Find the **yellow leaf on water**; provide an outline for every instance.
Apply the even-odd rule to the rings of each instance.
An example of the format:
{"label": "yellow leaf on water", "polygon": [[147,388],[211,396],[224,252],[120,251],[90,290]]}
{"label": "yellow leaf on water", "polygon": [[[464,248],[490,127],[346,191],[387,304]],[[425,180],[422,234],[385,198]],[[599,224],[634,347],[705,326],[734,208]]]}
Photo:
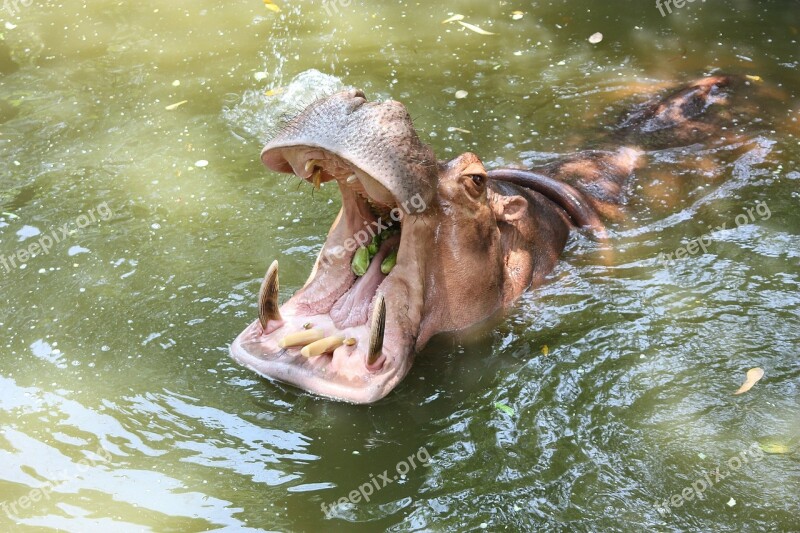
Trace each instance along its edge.
{"label": "yellow leaf on water", "polygon": [[759,447],[766,453],[773,454],[783,454],[787,453],[791,450],[786,444],[774,443],[764,443],[766,444],[759,443]]}
{"label": "yellow leaf on water", "polygon": [[464,16],[460,14],[455,14],[442,22],[442,24],[444,24],[463,20]]}
{"label": "yellow leaf on water", "polygon": [[268,90],[264,93],[266,96],[274,96],[283,92],[285,88],[281,87],[277,88]]}
{"label": "yellow leaf on water", "polygon": [[264,0],[264,4],[266,8],[274,12],[280,12],[280,7],[273,3],[273,0]]}
{"label": "yellow leaf on water", "polygon": [[482,35],[496,35],[493,33],[485,30],[475,25],[468,23],[459,20],[458,23],[469,30]]}
{"label": "yellow leaf on water", "polygon": [[746,375],[746,379],[742,385],[734,394],[737,395],[744,393],[750,390],[764,375],[764,369],[757,367],[748,370]]}
{"label": "yellow leaf on water", "polygon": [[763,81],[761,77],[756,75],[746,75],[746,78],[751,81],[758,82],[759,82]]}
{"label": "yellow leaf on water", "polygon": [[182,101],[168,105],[165,108],[166,110],[171,111],[176,109],[182,105],[188,102],[188,100],[184,100]]}
{"label": "yellow leaf on water", "polygon": [[542,354],[546,356],[549,354],[549,347],[546,345],[544,345],[541,350]]}
{"label": "yellow leaf on water", "polygon": [[505,404],[501,402],[495,402],[495,407],[509,415],[514,415],[515,413],[514,409]]}

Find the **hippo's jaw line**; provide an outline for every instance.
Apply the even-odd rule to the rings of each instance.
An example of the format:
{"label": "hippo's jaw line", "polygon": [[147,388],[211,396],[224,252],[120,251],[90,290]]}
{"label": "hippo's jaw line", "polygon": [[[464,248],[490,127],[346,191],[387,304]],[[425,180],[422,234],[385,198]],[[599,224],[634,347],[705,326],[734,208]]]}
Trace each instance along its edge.
{"label": "hippo's jaw line", "polygon": [[[411,366],[419,321],[409,320],[407,286],[422,284],[418,278],[417,249],[403,230],[404,219],[415,214],[398,207],[398,202],[380,182],[343,158],[318,148],[303,146],[283,149],[282,154],[301,178],[315,185],[335,181],[341,192],[342,208],[330,231],[306,284],[271,316],[263,314],[238,336],[231,346],[231,355],[239,363],[265,377],[294,385],[316,394],[354,403],[371,403],[385,396],[404,378]],[[320,330],[323,338],[340,337],[332,349],[311,357],[302,355],[303,345],[283,347],[286,337],[309,329]],[[357,277],[350,267],[357,249],[373,240],[374,235],[384,236],[397,232],[382,240],[364,275]],[[397,251],[396,264],[388,274],[381,272],[381,263],[393,250]],[[383,316],[376,321],[375,307],[382,301],[386,301]],[[261,299],[261,309],[273,309],[275,304]],[[422,305],[420,298],[419,309],[412,309],[411,316],[420,313]],[[267,277],[274,276],[271,268]]]}

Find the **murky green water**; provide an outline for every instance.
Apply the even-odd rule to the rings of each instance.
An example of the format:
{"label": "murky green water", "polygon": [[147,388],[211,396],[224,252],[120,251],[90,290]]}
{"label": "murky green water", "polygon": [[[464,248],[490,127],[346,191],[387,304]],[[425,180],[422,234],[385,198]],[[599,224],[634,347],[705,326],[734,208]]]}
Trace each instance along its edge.
{"label": "murky green water", "polygon": [[[663,17],[651,2],[559,2],[335,3],[279,1],[280,15],[267,10],[261,2],[51,2],[32,0],[0,10],[5,27],[0,30],[0,255],[17,263],[0,266],[2,351],[0,368],[0,531],[409,530],[800,531],[800,295],[800,122],[800,2],[691,2]],[[406,381],[385,400],[369,408],[324,401],[258,378],[227,358],[227,345],[253,317],[260,278],[271,259],[281,258],[284,298],[303,283],[339,203],[333,187],[314,195],[291,178],[268,174],[257,157],[277,110],[341,83],[363,87],[371,98],[392,96],[407,103],[424,137],[442,158],[472,149],[489,164],[534,163],[594,142],[644,92],[716,70],[761,76],[765,95],[750,102],[753,120],[740,124],[741,140],[710,149],[659,152],[636,178],[630,219],[614,228],[614,261],[606,266],[600,244],[576,235],[549,284],[527,295],[505,320],[477,340],[439,337],[422,353]],[[709,233],[709,250],[668,265],[655,259]],[[312,68],[334,78],[311,75],[298,98],[262,95]],[[381,487],[366,501],[336,507],[327,517],[320,508],[373,481]],[[745,395],[732,396],[749,368],[763,367],[766,377]],[[20,262],[18,252],[56,232],[49,252]],[[454,12],[496,35],[481,35],[442,21]],[[656,508],[683,492],[668,512]],[[597,46],[587,40],[597,30],[605,35]],[[739,227],[736,216],[755,212]]]}

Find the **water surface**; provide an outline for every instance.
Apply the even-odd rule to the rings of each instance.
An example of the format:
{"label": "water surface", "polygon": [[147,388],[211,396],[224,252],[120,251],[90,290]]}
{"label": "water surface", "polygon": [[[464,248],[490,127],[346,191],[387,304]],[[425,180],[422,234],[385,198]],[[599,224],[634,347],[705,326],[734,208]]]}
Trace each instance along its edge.
{"label": "water surface", "polygon": [[[465,530],[630,531],[797,531],[800,526],[800,347],[800,214],[799,2],[791,1],[695,2],[662,17],[654,4],[637,2],[300,2],[277,0],[282,12],[268,11],[261,1],[35,2],[0,16],[0,256],[8,258],[54,232],[59,239],[47,253],[0,268],[2,352],[0,370],[0,529],[14,531],[379,531]],[[292,178],[268,173],[257,160],[261,144],[282,114],[343,85],[361,86],[371,98],[396,98],[407,104],[423,137],[442,158],[473,150],[489,165],[535,164],[601,140],[624,110],[668,86],[717,71],[756,75],[763,80],[731,142],[650,154],[650,165],[635,176],[629,219],[612,227],[613,262],[604,246],[576,233],[548,284],[525,295],[501,322],[476,338],[440,336],[421,354],[406,381],[385,400],[369,408],[328,402],[261,379],[230,361],[227,345],[256,315],[256,294],[266,265],[279,257],[283,298],[301,286],[338,208],[338,193],[330,186],[315,194]],[[392,482],[365,501],[321,510],[386,471]],[[707,234],[708,250],[668,264],[656,259]],[[702,479],[714,484],[668,512],[662,504]],[[743,396],[732,395],[752,367],[764,368],[764,379]],[[445,20],[454,13],[495,35],[481,35]],[[394,481],[395,468],[412,456],[418,465]],[[587,40],[597,31],[605,37],[596,45]],[[728,477],[704,477],[719,467]]]}

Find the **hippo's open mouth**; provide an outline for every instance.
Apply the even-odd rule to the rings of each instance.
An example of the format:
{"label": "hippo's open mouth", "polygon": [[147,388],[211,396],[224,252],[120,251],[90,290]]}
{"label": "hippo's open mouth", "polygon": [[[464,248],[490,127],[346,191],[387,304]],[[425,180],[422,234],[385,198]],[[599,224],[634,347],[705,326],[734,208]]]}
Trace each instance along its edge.
{"label": "hippo's open mouth", "polygon": [[411,366],[422,310],[420,251],[414,241],[412,225],[423,216],[435,188],[438,164],[429,148],[420,142],[404,107],[396,102],[368,103],[360,91],[350,90],[318,101],[293,120],[262,150],[262,162],[273,170],[293,173],[316,186],[335,181],[342,195],[342,208],[331,229],[305,286],[282,306],[278,306],[278,265],[275,261],[267,272],[259,298],[259,318],[241,333],[231,346],[231,354],[237,361],[264,376],[286,382],[314,393],[356,403],[370,403],[384,396],[401,381]]}

